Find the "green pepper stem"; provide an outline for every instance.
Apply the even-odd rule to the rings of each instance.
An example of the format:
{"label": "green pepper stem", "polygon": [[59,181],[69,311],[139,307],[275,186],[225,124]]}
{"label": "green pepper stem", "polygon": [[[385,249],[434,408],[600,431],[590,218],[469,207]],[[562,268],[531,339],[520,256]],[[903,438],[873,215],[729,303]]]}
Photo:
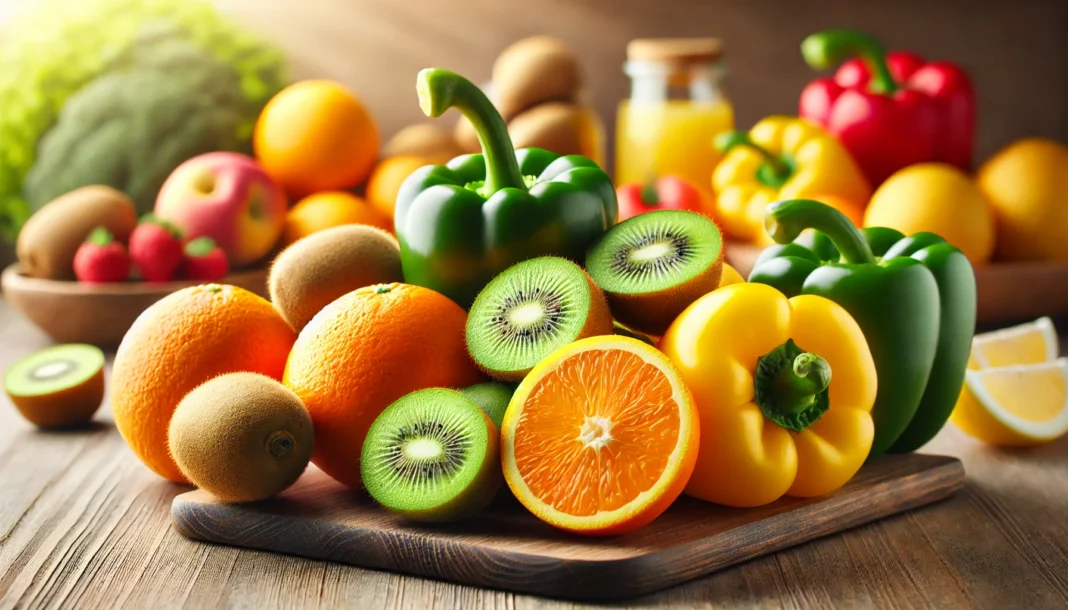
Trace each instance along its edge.
{"label": "green pepper stem", "polygon": [[874,94],[891,95],[899,89],[889,69],[886,59],[886,51],[882,44],[871,36],[861,31],[850,29],[829,29],[806,37],[801,45],[802,56],[811,68],[819,70],[828,69],[851,57],[859,57],[865,61],[871,71],[869,88]]}
{"label": "green pepper stem", "polygon": [[471,122],[476,132],[485,157],[486,175],[484,191],[487,196],[503,188],[514,188],[525,189],[526,185],[518,164],[514,148],[507,131],[506,124],[492,103],[480,89],[464,77],[447,70],[436,68],[428,68],[420,71],[417,77],[417,90],[421,109],[428,116],[434,118],[439,117],[450,108],[455,107]]}
{"label": "green pepper stem", "polygon": [[775,202],[765,208],[765,228],[774,241],[780,244],[790,243],[799,236],[803,230],[811,228],[824,234],[830,239],[846,262],[853,264],[875,263],[876,260],[869,245],[862,234],[849,219],[836,209],[814,200],[795,199]]}
{"label": "green pepper stem", "polygon": [[642,187],[640,193],[640,200],[645,206],[650,208],[658,206],[660,202],[656,179],[654,178],[646,182]]}
{"label": "green pepper stem", "polygon": [[714,141],[715,148],[721,153],[725,154],[735,147],[741,146],[749,148],[757,152],[762,156],[764,163],[758,172],[757,177],[764,184],[776,188],[785,183],[791,176],[793,172],[789,163],[779,155],[775,155],[764,147],[754,142],[746,132],[735,130],[719,134]]}
{"label": "green pepper stem", "polygon": [[755,398],[764,415],[781,426],[795,432],[799,432],[819,419],[829,407],[828,389],[831,379],[831,369],[826,360],[815,354],[805,352],[789,338],[786,342],[759,359],[755,379]]}

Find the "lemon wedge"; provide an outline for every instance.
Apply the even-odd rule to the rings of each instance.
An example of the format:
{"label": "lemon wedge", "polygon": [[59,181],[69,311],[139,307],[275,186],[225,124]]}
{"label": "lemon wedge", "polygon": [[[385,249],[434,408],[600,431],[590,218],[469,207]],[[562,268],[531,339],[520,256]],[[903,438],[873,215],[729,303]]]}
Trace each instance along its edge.
{"label": "lemon wedge", "polygon": [[994,445],[1025,446],[1052,441],[1068,432],[1068,358],[1062,358],[1046,362],[967,371],[963,390],[950,420],[959,428],[973,437]]}
{"label": "lemon wedge", "polygon": [[1051,319],[1047,316],[1031,322],[975,336],[968,368],[974,370],[1015,365],[1027,365],[1053,361],[1057,358],[1059,349],[1058,338]]}

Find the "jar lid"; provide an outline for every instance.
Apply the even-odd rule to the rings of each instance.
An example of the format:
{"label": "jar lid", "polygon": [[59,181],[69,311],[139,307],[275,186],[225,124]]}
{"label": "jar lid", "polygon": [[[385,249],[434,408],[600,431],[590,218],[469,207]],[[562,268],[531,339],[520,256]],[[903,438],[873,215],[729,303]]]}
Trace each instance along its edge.
{"label": "jar lid", "polygon": [[634,61],[648,61],[667,62],[679,65],[687,65],[703,63],[714,63],[720,60],[723,52],[723,45],[720,39],[712,37],[700,38],[647,38],[631,40],[627,46],[627,59]]}

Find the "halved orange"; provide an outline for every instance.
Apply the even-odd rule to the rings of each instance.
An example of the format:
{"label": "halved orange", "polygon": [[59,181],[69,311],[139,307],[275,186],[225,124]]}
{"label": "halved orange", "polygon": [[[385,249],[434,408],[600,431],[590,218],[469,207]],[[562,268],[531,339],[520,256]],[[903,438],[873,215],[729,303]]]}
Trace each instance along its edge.
{"label": "halved orange", "polygon": [[622,336],[596,336],[564,346],[539,363],[524,379],[509,404],[502,427],[502,464],[507,483],[520,502],[537,517],[558,528],[581,534],[609,535],[630,532],[654,520],[681,494],[695,466],[699,442],[698,414],[691,395],[677,370],[662,353],[642,341]]}

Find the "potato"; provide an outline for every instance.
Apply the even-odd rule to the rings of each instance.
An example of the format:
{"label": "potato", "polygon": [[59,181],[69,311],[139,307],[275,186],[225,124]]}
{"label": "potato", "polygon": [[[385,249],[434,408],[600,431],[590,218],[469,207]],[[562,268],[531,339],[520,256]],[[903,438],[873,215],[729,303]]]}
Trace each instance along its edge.
{"label": "potato", "polygon": [[33,277],[61,280],[74,279],[73,260],[78,249],[93,229],[99,226],[107,228],[118,241],[125,242],[138,222],[133,202],[123,193],[107,186],[91,185],[69,192],[42,206],[24,225],[17,239],[16,252],[23,273]]}
{"label": "potato", "polygon": [[406,155],[420,157],[435,163],[443,163],[466,152],[457,143],[453,136],[432,124],[415,124],[404,128],[391,138],[384,147],[382,153],[383,158]]}

